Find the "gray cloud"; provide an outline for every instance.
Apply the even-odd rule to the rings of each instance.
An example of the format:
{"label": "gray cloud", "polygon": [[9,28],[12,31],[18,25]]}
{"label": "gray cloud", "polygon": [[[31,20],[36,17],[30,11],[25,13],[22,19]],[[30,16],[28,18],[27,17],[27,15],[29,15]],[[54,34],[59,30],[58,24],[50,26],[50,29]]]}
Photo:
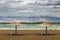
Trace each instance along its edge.
{"label": "gray cloud", "polygon": [[[42,16],[40,15],[45,16],[46,15],[51,16],[60,17],[60,11],[57,7],[57,9],[52,8],[48,8],[44,7],[41,8],[41,5],[45,4],[43,5],[49,5],[47,4],[52,5],[58,5],[60,2],[60,0],[55,0],[57,1],[51,0],[47,1],[49,2],[45,1],[43,4],[43,1],[39,0],[36,0],[39,2],[33,2],[26,5],[23,5],[23,7],[21,2],[25,2],[23,1],[17,0],[19,1],[15,0],[16,1],[12,0],[6,0],[4,4],[2,5],[0,5],[1,6],[3,7],[0,7],[0,15],[7,16],[32,16],[30,15],[35,16]],[[29,11],[29,10],[33,10],[34,11]],[[25,10],[24,12],[22,11]],[[3,1],[4,1],[5,0],[3,0]],[[27,1],[28,1],[29,0],[27,0]],[[40,3],[40,4],[39,5],[39,3]],[[26,10],[27,10],[27,11],[26,12]],[[21,12],[18,12],[19,11]]]}

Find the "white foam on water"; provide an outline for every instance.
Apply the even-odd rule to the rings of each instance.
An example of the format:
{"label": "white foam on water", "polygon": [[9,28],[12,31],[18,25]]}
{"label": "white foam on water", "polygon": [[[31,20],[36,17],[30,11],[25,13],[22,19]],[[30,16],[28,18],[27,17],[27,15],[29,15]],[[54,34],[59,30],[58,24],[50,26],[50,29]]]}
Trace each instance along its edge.
{"label": "white foam on water", "polygon": [[[41,29],[42,28],[19,28],[16,30],[47,30],[45,28]],[[0,28],[0,30],[15,30],[15,28]],[[55,29],[53,28],[51,29],[47,29],[50,30],[60,30],[60,28]]]}

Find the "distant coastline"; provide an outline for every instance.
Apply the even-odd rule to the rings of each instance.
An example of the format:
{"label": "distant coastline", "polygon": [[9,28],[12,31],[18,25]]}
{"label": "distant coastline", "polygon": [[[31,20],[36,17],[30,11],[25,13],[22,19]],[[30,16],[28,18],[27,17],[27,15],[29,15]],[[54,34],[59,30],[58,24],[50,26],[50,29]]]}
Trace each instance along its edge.
{"label": "distant coastline", "polygon": [[18,22],[29,23],[34,23],[47,22],[55,22],[59,23],[60,21],[60,17],[56,17],[48,16],[0,16],[0,22],[11,22],[15,20],[20,21]]}

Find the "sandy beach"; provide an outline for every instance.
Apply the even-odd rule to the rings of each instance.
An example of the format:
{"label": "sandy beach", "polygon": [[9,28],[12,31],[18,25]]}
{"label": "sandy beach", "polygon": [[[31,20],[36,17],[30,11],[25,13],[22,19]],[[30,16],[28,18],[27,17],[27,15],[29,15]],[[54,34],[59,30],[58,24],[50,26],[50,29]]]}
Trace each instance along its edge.
{"label": "sandy beach", "polygon": [[58,30],[51,30],[47,32],[54,35],[40,35],[46,31],[38,30],[24,30],[18,31],[19,34],[22,33],[23,35],[7,35],[10,33],[14,33],[14,31],[12,30],[0,30],[0,40],[60,40],[60,31]]}

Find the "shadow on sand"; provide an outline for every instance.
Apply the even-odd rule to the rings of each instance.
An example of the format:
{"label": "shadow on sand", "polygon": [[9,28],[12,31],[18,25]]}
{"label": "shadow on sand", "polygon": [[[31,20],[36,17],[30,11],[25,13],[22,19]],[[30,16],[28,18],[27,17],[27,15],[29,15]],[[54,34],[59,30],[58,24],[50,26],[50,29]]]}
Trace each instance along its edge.
{"label": "shadow on sand", "polygon": [[42,36],[40,35],[45,36],[56,35],[60,35],[60,34],[56,34],[50,33],[47,34],[43,33],[37,33],[33,34],[35,33],[29,34],[13,34],[8,33],[4,34],[0,34],[0,35],[5,36],[21,36],[32,35],[37,35]]}

